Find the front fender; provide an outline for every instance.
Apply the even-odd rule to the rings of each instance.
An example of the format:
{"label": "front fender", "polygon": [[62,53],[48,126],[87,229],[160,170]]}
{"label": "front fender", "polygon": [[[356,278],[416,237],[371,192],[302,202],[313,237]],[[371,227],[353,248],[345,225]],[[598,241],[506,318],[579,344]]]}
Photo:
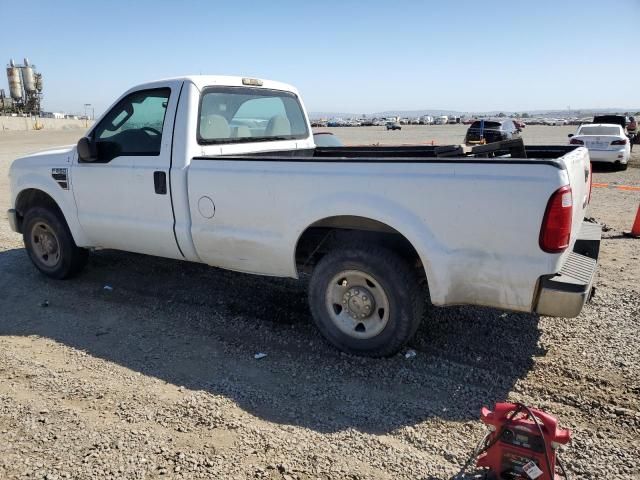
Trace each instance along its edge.
{"label": "front fender", "polygon": [[[29,189],[34,189],[39,190],[50,196],[56,203],[62,212],[75,242],[79,246],[90,246],[90,242],[78,221],[76,203],[71,188],[69,173],[69,189],[65,190],[55,181],[51,175],[51,169],[48,169],[48,176],[40,172],[30,172],[12,176],[12,192],[11,205],[15,207],[19,194]],[[22,215],[26,212],[18,212]]]}

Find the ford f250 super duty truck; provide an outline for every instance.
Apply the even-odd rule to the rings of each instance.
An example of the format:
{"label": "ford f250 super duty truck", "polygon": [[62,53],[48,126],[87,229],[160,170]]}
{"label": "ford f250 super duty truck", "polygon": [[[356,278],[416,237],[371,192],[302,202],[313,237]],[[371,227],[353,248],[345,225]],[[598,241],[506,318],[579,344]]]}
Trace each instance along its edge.
{"label": "ford f250 super duty truck", "polygon": [[461,146],[427,146],[315,147],[307,115],[297,91],[289,85],[260,79],[216,76],[194,76],[157,81],[132,88],[116,101],[77,144],[16,159],[10,169],[12,209],[7,213],[13,230],[22,234],[28,255],[38,270],[51,277],[63,279],[80,272],[91,249],[115,249],[201,263],[241,272],[295,278],[309,272],[309,307],[322,334],[338,348],[355,354],[385,356],[396,352],[416,333],[427,297],[433,305],[472,304],[569,318],[578,315],[590,295],[595,274],[600,237],[599,226],[582,222],[589,201],[591,178],[588,150],[573,146],[525,147],[520,140],[470,148]]}

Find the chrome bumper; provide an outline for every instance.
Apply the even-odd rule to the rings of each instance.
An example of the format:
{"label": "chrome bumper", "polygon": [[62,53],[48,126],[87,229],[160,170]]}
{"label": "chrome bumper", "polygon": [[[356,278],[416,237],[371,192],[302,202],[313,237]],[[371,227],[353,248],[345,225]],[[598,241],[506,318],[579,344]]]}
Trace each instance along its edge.
{"label": "chrome bumper", "polygon": [[15,209],[10,209],[7,211],[7,215],[10,227],[13,231],[17,233],[22,233],[19,231],[18,224],[17,213]]}
{"label": "chrome bumper", "polygon": [[571,318],[579,315],[584,305],[591,297],[597,269],[597,261],[601,237],[601,225],[584,222],[575,244],[574,249],[568,256],[562,268],[558,274],[540,277],[539,288],[536,306],[534,311],[541,315]]}

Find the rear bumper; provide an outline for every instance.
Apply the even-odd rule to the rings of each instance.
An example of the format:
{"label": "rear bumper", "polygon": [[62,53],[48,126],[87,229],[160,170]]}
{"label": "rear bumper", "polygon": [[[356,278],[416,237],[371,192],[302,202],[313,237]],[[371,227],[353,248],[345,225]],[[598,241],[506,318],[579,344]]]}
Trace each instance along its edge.
{"label": "rear bumper", "polygon": [[627,154],[626,149],[621,149],[617,150],[606,151],[602,150],[589,150],[589,154],[591,161],[600,162],[607,162],[614,163],[616,162],[627,163],[629,158]]}
{"label": "rear bumper", "polygon": [[579,315],[585,303],[590,299],[597,269],[597,261],[601,237],[601,225],[584,222],[575,244],[574,249],[568,256],[564,265],[558,274],[540,277],[539,288],[535,312],[541,315],[571,318]]}
{"label": "rear bumper", "polygon": [[20,233],[18,225],[18,222],[17,213],[15,209],[10,209],[7,211],[7,215],[10,227],[14,232],[19,233]]}

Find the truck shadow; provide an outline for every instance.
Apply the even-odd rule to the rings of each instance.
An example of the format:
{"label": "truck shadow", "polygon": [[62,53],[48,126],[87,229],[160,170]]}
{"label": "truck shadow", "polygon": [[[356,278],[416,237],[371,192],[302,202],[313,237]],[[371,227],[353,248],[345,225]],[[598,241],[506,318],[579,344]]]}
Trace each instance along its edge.
{"label": "truck shadow", "polygon": [[613,163],[603,162],[597,162],[592,162],[593,173],[613,173],[620,172],[619,166]]}
{"label": "truck shadow", "polygon": [[[504,400],[531,368],[535,356],[546,354],[538,345],[540,334],[537,316],[470,307],[430,308],[411,348],[416,356],[401,354],[389,359],[369,359],[346,356],[325,343],[315,329],[307,306],[305,282],[250,276],[188,263],[106,250],[92,255],[88,269],[76,279],[56,282],[41,275],[32,266],[21,248],[0,253],[0,268],[4,273],[0,279],[0,335],[40,335],[141,373],[180,386],[230,398],[249,413],[268,421],[301,426],[317,431],[332,432],[347,429],[383,433],[433,417],[458,421],[477,419],[481,406]],[[266,357],[256,361],[254,353],[267,353]],[[40,306],[47,299],[48,307]]]}

